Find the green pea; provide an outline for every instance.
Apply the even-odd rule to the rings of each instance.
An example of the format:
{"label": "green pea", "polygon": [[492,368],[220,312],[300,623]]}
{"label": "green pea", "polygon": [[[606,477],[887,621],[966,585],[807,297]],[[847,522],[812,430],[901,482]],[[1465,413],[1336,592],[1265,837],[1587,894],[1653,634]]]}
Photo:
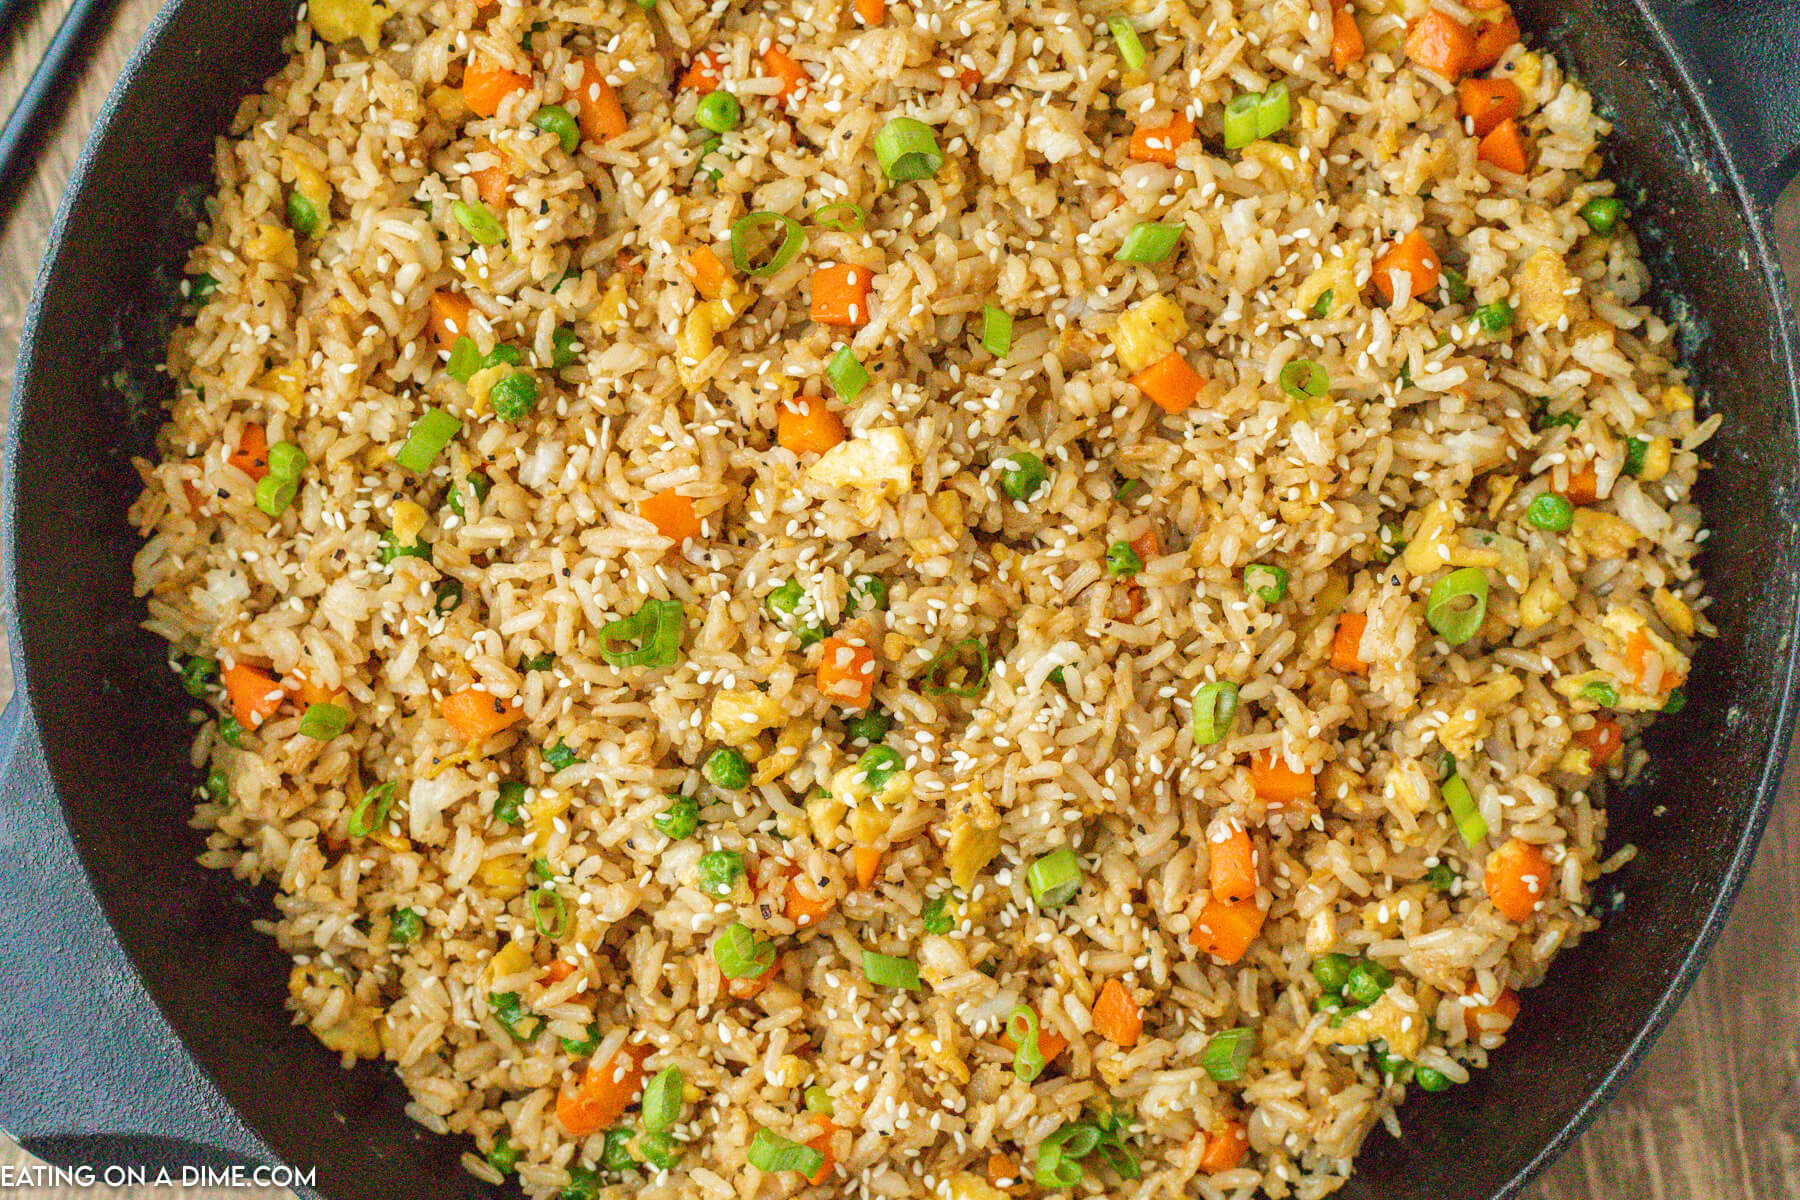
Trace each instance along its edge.
{"label": "green pea", "polygon": [[216,660],[198,656],[188,658],[180,671],[180,684],[186,693],[195,699],[205,699],[209,692],[212,679],[218,674],[219,667]]}
{"label": "green pea", "polygon": [[316,205],[297,191],[291,191],[288,196],[286,205],[288,222],[295,232],[305,236],[314,236],[322,226],[322,217]]}
{"label": "green pea", "polygon": [[646,1165],[661,1171],[672,1170],[679,1162],[683,1153],[683,1148],[670,1133],[665,1131],[641,1135],[637,1140],[636,1147]]}
{"label": "green pea", "polygon": [[748,762],[740,752],[730,747],[721,747],[708,757],[702,768],[705,778],[716,787],[729,790],[740,790],[748,786],[750,781],[750,770]]}
{"label": "green pea", "polygon": [[534,412],[539,401],[539,388],[533,376],[523,372],[518,372],[498,380],[489,391],[489,403],[496,415],[508,422],[520,421]]}
{"label": "green pea", "polygon": [[866,752],[858,762],[858,770],[872,793],[884,791],[892,776],[904,769],[904,761],[898,753],[885,746],[875,746]]}
{"label": "green pea", "polygon": [[458,200],[452,203],[451,208],[453,217],[476,243],[483,245],[497,244],[505,240],[505,228],[489,207],[481,203],[470,203]]}
{"label": "green pea", "polygon": [[1527,509],[1526,517],[1529,523],[1542,530],[1559,533],[1571,529],[1574,507],[1570,501],[1557,493],[1546,491],[1535,497]]}
{"label": "green pea", "polygon": [[1453,891],[1460,877],[1455,870],[1446,864],[1440,863],[1429,870],[1425,877],[1426,882],[1438,891],[1449,893]]}
{"label": "green pea", "polygon": [[734,130],[740,125],[742,117],[742,106],[735,96],[723,89],[716,89],[701,98],[697,106],[695,119],[700,126],[714,133],[722,133]]}
{"label": "green pea", "polygon": [[1373,1004],[1393,984],[1393,976],[1388,970],[1378,964],[1365,960],[1355,962],[1346,981],[1343,991],[1344,999],[1360,1005]]}
{"label": "green pea", "polygon": [[1513,322],[1514,314],[1511,304],[1504,300],[1500,300],[1478,307],[1474,314],[1477,323],[1485,332],[1496,333],[1508,328]]}
{"label": "green pea", "polygon": [[845,722],[846,733],[853,740],[862,740],[872,743],[880,743],[891,730],[894,724],[893,718],[885,712],[873,708]]}
{"label": "green pea", "polygon": [[552,333],[552,351],[551,364],[553,370],[560,370],[575,362],[577,355],[575,349],[577,338],[574,330],[563,326]]}
{"label": "green pea", "polygon": [[746,873],[745,860],[743,854],[733,851],[713,851],[701,856],[697,866],[697,883],[701,891],[715,897],[723,897],[731,894],[737,882]]}
{"label": "green pea", "polygon": [[233,716],[227,715],[220,718],[218,722],[218,732],[221,739],[228,745],[235,748],[240,746],[244,730],[242,724]]}
{"label": "green pea", "polygon": [[885,612],[889,606],[889,588],[886,582],[878,576],[866,574],[856,576],[851,585],[850,594],[854,607],[859,610],[866,608]]}
{"label": "green pea", "polygon": [[1326,993],[1335,994],[1341,993],[1350,977],[1353,961],[1350,957],[1340,953],[1329,953],[1313,960],[1311,971],[1315,979]]}
{"label": "green pea", "polygon": [[1582,205],[1578,214],[1594,234],[1601,236],[1611,236],[1624,214],[1624,207],[1621,201],[1614,197],[1597,197]]}
{"label": "green pea", "polygon": [[652,817],[653,825],[666,836],[674,840],[681,840],[693,835],[697,830],[699,823],[699,809],[697,801],[692,796],[674,796],[670,807]]}
{"label": "green pea", "polygon": [[1436,1093],[1448,1090],[1452,1085],[1452,1081],[1444,1074],[1434,1069],[1422,1066],[1416,1068],[1414,1080],[1421,1090],[1431,1093]]}
{"label": "green pea", "polygon": [[543,751],[543,760],[546,767],[553,772],[559,772],[579,762],[579,756],[565,741],[559,740],[559,742]]}
{"label": "green pea", "polygon": [[394,911],[390,919],[389,942],[395,945],[405,945],[416,939],[423,930],[423,922],[421,914],[412,908],[402,908]]}
{"label": "green pea", "polygon": [[499,1142],[486,1155],[487,1164],[501,1175],[508,1175],[515,1169],[519,1156],[519,1151],[508,1142]]}
{"label": "green pea", "polygon": [[625,1127],[616,1127],[606,1132],[600,1158],[602,1170],[616,1174],[631,1170],[637,1165],[637,1161],[630,1151],[630,1145],[633,1135],[632,1131]]}
{"label": "green pea", "polygon": [[[597,1173],[593,1169],[571,1164],[568,1169],[570,1182],[559,1194],[559,1200],[596,1200],[600,1185]],[[609,1131],[607,1138],[609,1145],[612,1138]]]}
{"label": "green pea", "polygon": [[574,153],[580,142],[580,130],[576,118],[564,106],[548,105],[540,108],[531,120],[537,128],[555,135],[566,153]]}
{"label": "green pea", "polygon": [[1110,574],[1116,577],[1132,577],[1144,570],[1144,561],[1127,542],[1119,541],[1109,545],[1106,556],[1107,569]]}
{"label": "green pea", "polygon": [[1000,482],[1001,490],[1012,500],[1022,502],[1030,501],[1047,482],[1048,472],[1041,457],[1029,451],[1017,451],[998,460],[1001,470]]}
{"label": "green pea", "polygon": [[781,618],[791,618],[799,611],[805,596],[804,589],[797,581],[788,580],[772,591],[765,598],[765,607],[773,614]]}

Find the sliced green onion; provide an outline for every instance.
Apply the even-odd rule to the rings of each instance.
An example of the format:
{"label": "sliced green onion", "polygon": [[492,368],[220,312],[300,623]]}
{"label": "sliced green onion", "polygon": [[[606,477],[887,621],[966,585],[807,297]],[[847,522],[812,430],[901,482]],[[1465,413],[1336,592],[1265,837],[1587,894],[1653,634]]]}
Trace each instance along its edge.
{"label": "sliced green onion", "polygon": [[1440,863],[1429,870],[1425,876],[1425,881],[1436,890],[1447,893],[1451,893],[1460,877],[1453,868],[1446,864]]}
{"label": "sliced green onion", "polygon": [[671,666],[680,660],[680,644],[685,622],[685,611],[680,602],[672,600],[647,600],[635,613],[607,624],[600,630],[600,654],[613,667],[626,668],[646,666],[656,668]]}
{"label": "sliced green onion", "polygon": [[1288,86],[1284,83],[1277,83],[1267,90],[1258,100],[1255,110],[1255,137],[1259,139],[1271,137],[1286,127],[1291,119],[1291,103]]}
{"label": "sliced green onion", "polygon": [[1528,507],[1526,515],[1528,522],[1537,528],[1550,532],[1565,532],[1571,528],[1574,508],[1570,500],[1556,493],[1547,491],[1536,496]]}
{"label": "sliced green onion", "polygon": [[484,204],[478,202],[473,204],[458,199],[451,204],[452,215],[474,241],[483,245],[497,244],[505,240],[505,229],[493,212]]}
{"label": "sliced green onion", "polygon": [[436,615],[446,616],[460,606],[464,597],[464,586],[458,579],[446,578],[440,582],[434,592],[433,610]]}
{"label": "sliced green onion", "polygon": [[1486,332],[1497,333],[1509,327],[1513,321],[1513,308],[1505,299],[1479,306],[1474,313],[1476,323]]}
{"label": "sliced green onion", "polygon": [[1624,213],[1622,202],[1613,197],[1597,197],[1587,202],[1578,210],[1578,214],[1594,234],[1601,236],[1611,236]]}
{"label": "sliced green onion", "polygon": [[1214,1034],[1203,1049],[1201,1065],[1211,1079],[1217,1082],[1232,1082],[1241,1078],[1248,1066],[1253,1048],[1254,1030],[1246,1028],[1233,1028]]}
{"label": "sliced green onion", "polygon": [[[1080,1182],[1084,1171],[1079,1161],[1097,1142],[1097,1132],[1086,1126],[1071,1123],[1045,1137],[1038,1145],[1033,1181],[1039,1189],[1068,1189]],[[1084,1131],[1091,1133],[1093,1141],[1085,1141],[1080,1154],[1069,1153],[1068,1144]]]}
{"label": "sliced green onion", "polygon": [[[636,1140],[637,1149],[646,1164],[659,1170],[666,1171],[673,1169],[678,1163],[683,1153],[681,1145],[672,1135],[665,1131],[647,1133]],[[656,0],[649,0],[649,4],[654,4]]]}
{"label": "sliced green onion", "polygon": [[946,935],[954,926],[953,919],[947,910],[950,897],[945,893],[925,903],[921,910],[921,923],[924,933],[932,935]]}
{"label": "sliced green onion", "polygon": [[1335,296],[1335,289],[1328,288],[1317,297],[1308,314],[1315,319],[1321,319],[1327,316],[1333,304]]}
{"label": "sliced green onion", "polygon": [[416,939],[423,930],[423,922],[421,914],[412,908],[402,908],[394,911],[390,917],[389,937],[390,945],[405,945]]}
{"label": "sliced green onion", "polygon": [[395,797],[396,785],[395,781],[387,781],[366,792],[352,813],[347,824],[347,834],[353,838],[362,838],[385,825]]}
{"label": "sliced green onion", "polygon": [[851,582],[850,595],[855,607],[859,610],[866,607],[885,612],[889,606],[889,588],[886,582],[878,576],[867,574],[860,574]]}
{"label": "sliced green onion", "polygon": [[499,785],[493,812],[495,818],[509,824],[522,824],[524,819],[522,808],[527,798],[527,789],[523,783],[516,781],[505,781]]}
{"label": "sliced green onion", "polygon": [[742,105],[732,93],[720,88],[708,93],[700,99],[696,108],[695,121],[703,128],[715,133],[723,133],[738,129],[742,119]]}
{"label": "sliced green onion", "polygon": [[1244,582],[1246,589],[1255,595],[1266,604],[1275,604],[1284,599],[1288,589],[1289,573],[1285,568],[1275,565],[1260,563],[1251,563],[1244,568]]}
{"label": "sliced green onion", "polygon": [[699,820],[698,802],[692,796],[675,796],[670,807],[652,817],[653,825],[666,836],[673,840],[682,840],[697,831]]}
{"label": "sliced green onion", "polygon": [[543,751],[544,764],[553,773],[562,771],[579,761],[579,756],[575,750],[567,745],[566,741],[561,740]]}
{"label": "sliced green onion", "polygon": [[1128,578],[1142,572],[1144,565],[1143,559],[1130,544],[1124,541],[1117,541],[1109,545],[1106,555],[1107,570],[1109,575]]}
{"label": "sliced green onion", "polygon": [[1452,301],[1456,303],[1464,303],[1472,297],[1472,290],[1465,277],[1457,270],[1446,265],[1442,267],[1443,284]]}
{"label": "sliced green onion", "polygon": [[1262,98],[1258,93],[1244,93],[1235,97],[1226,105],[1223,115],[1223,143],[1226,150],[1236,150],[1248,145],[1257,139],[1258,111]]}
{"label": "sliced green onion", "polygon": [[1488,835],[1489,829],[1465,781],[1458,775],[1452,774],[1440,784],[1440,793],[1464,842],[1473,849]]}
{"label": "sliced green onion", "polygon": [[405,442],[396,456],[396,462],[405,469],[419,473],[429,470],[438,455],[455,436],[462,426],[461,419],[438,408],[428,408],[413,424]]}
{"label": "sliced green onion", "polygon": [[506,1175],[512,1172],[516,1166],[520,1152],[508,1142],[499,1142],[486,1155],[486,1162],[499,1174]]}
{"label": "sliced green onion", "polygon": [[1312,360],[1304,358],[1296,358],[1283,365],[1278,376],[1279,385],[1290,398],[1301,402],[1326,396],[1330,388],[1330,377],[1319,364]]}
{"label": "sliced green onion", "polygon": [[813,1085],[806,1088],[803,1093],[803,1103],[807,1111],[827,1116],[834,1115],[834,1105],[829,1090],[822,1085]]}
{"label": "sliced green onion", "polygon": [[546,652],[533,656],[522,656],[519,661],[519,669],[522,673],[545,672],[553,669],[557,656],[554,652]]}
{"label": "sliced green onion", "polygon": [[459,382],[466,384],[481,367],[482,357],[478,346],[472,337],[463,334],[453,344],[446,366],[446,372]]}
{"label": "sliced green onion", "polygon": [[899,182],[917,181],[934,176],[944,163],[944,156],[937,143],[934,129],[920,120],[908,117],[896,117],[888,121],[874,138],[874,150],[883,173],[890,181]]}
{"label": "sliced green onion", "polygon": [[311,236],[317,233],[323,224],[320,212],[315,204],[296,190],[289,193],[286,206],[288,222],[294,231],[304,236]]}
{"label": "sliced green onion", "polygon": [[567,930],[569,922],[569,913],[567,901],[560,893],[550,887],[542,887],[533,892],[530,900],[529,907],[537,931],[545,937],[553,939],[562,937]]}
{"label": "sliced green onion", "polygon": [[229,784],[223,771],[215,767],[209,771],[203,786],[208,799],[216,804],[227,804],[230,800],[230,793]]}
{"label": "sliced green onion", "polygon": [[257,482],[254,497],[257,508],[270,518],[277,518],[285,512],[297,496],[299,484],[295,478],[278,476],[271,473]]}
{"label": "sliced green onion", "polygon": [[920,968],[915,961],[907,958],[884,955],[865,949],[861,953],[862,968],[866,979],[875,986],[914,990],[921,990]]}
{"label": "sliced green onion", "polygon": [[308,464],[305,454],[297,444],[285,440],[276,443],[267,450],[267,465],[269,474],[284,479],[298,479]]}
{"label": "sliced green onion", "polygon": [[532,121],[537,128],[555,135],[566,153],[573,153],[579,145],[581,135],[577,120],[566,108],[554,105],[542,106],[534,115]]}
{"label": "sliced green onion", "polygon": [[[599,1163],[602,1169],[616,1175],[634,1169],[638,1164],[631,1150],[633,1134],[629,1127],[619,1126],[605,1131]],[[597,1194],[593,1200],[600,1200]],[[586,1196],[580,1200],[589,1200]]]}
{"label": "sliced green onion", "polygon": [[1010,499],[1021,502],[1028,501],[1037,494],[1047,481],[1047,470],[1041,457],[1029,451],[1017,451],[996,461],[1001,470],[1000,488]]}
{"label": "sliced green onion", "polygon": [[577,356],[576,352],[577,336],[574,330],[567,327],[560,327],[553,332],[552,339],[551,366],[553,370],[560,370],[574,363]]}
{"label": "sliced green onion", "polygon": [[860,714],[845,721],[844,727],[846,735],[852,740],[862,740],[872,744],[881,742],[893,728],[894,720],[890,715],[877,709]]}
{"label": "sliced green onion", "polygon": [[1452,572],[1433,586],[1427,597],[1426,614],[1428,624],[1450,645],[1460,645],[1474,636],[1485,619],[1489,587],[1486,575],[1479,567],[1465,567]]}
{"label": "sliced green onion", "polygon": [[587,1025],[585,1036],[580,1040],[563,1037],[559,1038],[559,1042],[566,1053],[575,1058],[590,1057],[596,1052],[601,1039],[598,1022],[591,1022]]}
{"label": "sliced green onion", "polygon": [[1375,1003],[1394,982],[1392,971],[1371,960],[1364,959],[1354,962],[1343,989],[1343,998],[1352,1004],[1363,1006]]}
{"label": "sliced green onion", "polygon": [[180,673],[180,680],[183,690],[192,697],[198,699],[205,699],[209,693],[211,680],[218,674],[219,668],[217,660],[197,656],[188,658]]}
{"label": "sliced green onion", "polygon": [[1349,956],[1339,953],[1327,953],[1313,960],[1311,972],[1323,991],[1328,994],[1340,994],[1348,981],[1354,962]]}
{"label": "sliced green onion", "polygon": [[1060,907],[1073,898],[1081,886],[1083,874],[1078,856],[1072,848],[1065,845],[1035,860],[1027,870],[1028,885],[1037,904],[1046,909]]}
{"label": "sliced green onion", "polygon": [[1142,71],[1148,60],[1148,55],[1136,30],[1127,19],[1120,15],[1107,19],[1107,26],[1113,37],[1126,68],[1132,71]]}
{"label": "sliced green onion", "polygon": [[351,713],[346,707],[329,703],[313,703],[308,706],[301,717],[299,728],[301,734],[323,742],[339,736],[350,723]]}
{"label": "sliced green onion", "polygon": [[1627,438],[1625,446],[1625,452],[1622,469],[1624,474],[1634,477],[1640,475],[1643,469],[1648,447],[1647,440],[1636,438]]}
{"label": "sliced green onion", "polygon": [[848,402],[853,402],[870,382],[872,377],[855,356],[849,345],[842,345],[836,352],[825,368],[826,378],[836,392]]}
{"label": "sliced green onion", "polygon": [[985,305],[983,311],[982,346],[997,358],[1002,358],[1010,351],[1013,333],[1013,319],[1011,315],[992,305]]}
{"label": "sliced green onion", "polygon": [[408,545],[402,545],[398,543],[392,530],[384,530],[378,538],[378,559],[383,564],[389,564],[400,558],[417,558],[429,561],[431,557],[430,545],[421,538]]}
{"label": "sliced green onion", "polygon": [[743,923],[733,923],[716,935],[711,944],[711,954],[723,974],[730,979],[754,978],[767,972],[774,965],[776,954],[773,945],[765,939],[759,938]]}
{"label": "sliced green onion", "polygon": [[1159,263],[1167,259],[1177,246],[1183,229],[1182,225],[1145,222],[1136,225],[1129,231],[1115,255],[1115,260],[1143,264]]}
{"label": "sliced green onion", "polygon": [[1148,485],[1141,479],[1122,476],[1115,472],[1116,477],[1113,488],[1113,499],[1121,504],[1130,504],[1138,497],[1148,492]]}
{"label": "sliced green onion", "polygon": [[[782,214],[769,211],[757,211],[742,217],[732,225],[729,236],[730,251],[734,266],[740,273],[755,277],[768,276],[785,268],[799,255],[806,242],[804,231],[798,222]],[[780,228],[781,236],[772,253],[768,249],[775,228]],[[762,262],[755,261],[766,252],[769,256]]]}
{"label": "sliced green onion", "polygon": [[1013,1069],[1019,1079],[1029,1084],[1036,1080],[1047,1065],[1041,1050],[1041,1030],[1038,1016],[1029,1005],[1020,1004],[1011,1011],[1006,1022],[1006,1036],[1015,1046]]}
{"label": "sliced green onion", "polygon": [[1661,711],[1665,714],[1672,715],[1680,713],[1685,709],[1687,702],[1687,696],[1684,689],[1676,688],[1671,691]]}
{"label": "sliced green onion", "polygon": [[653,1133],[666,1130],[679,1119],[683,1103],[684,1078],[680,1067],[670,1066],[661,1071],[646,1084],[641,1097],[642,1122],[645,1129]]}
{"label": "sliced green onion", "polygon": [[867,211],[856,203],[847,200],[829,203],[817,210],[812,219],[812,224],[842,232],[858,232],[864,228],[868,219]]}
{"label": "sliced green onion", "polygon": [[[545,1018],[526,1013],[518,995],[510,992],[489,993],[490,1010],[495,1019],[517,1043],[527,1043],[535,1039],[547,1022]],[[520,1027],[533,1020],[535,1024],[524,1030]]]}
{"label": "sliced green onion", "polygon": [[1582,687],[1577,697],[1601,707],[1613,708],[1619,704],[1619,692],[1613,684],[1603,681],[1592,681]]}
{"label": "sliced green onion", "polygon": [[796,1171],[810,1178],[823,1168],[826,1159],[821,1151],[786,1139],[765,1128],[759,1128],[749,1147],[747,1156],[751,1165],[764,1172]]}
{"label": "sliced green onion", "polygon": [[948,694],[967,699],[979,696],[985,687],[991,667],[989,653],[982,639],[970,637],[956,643],[942,651],[928,663],[924,676],[924,694],[933,696]]}
{"label": "sliced green onion", "polygon": [[1193,739],[1196,745],[1213,745],[1224,739],[1231,732],[1239,706],[1239,689],[1236,683],[1220,681],[1205,684],[1196,690],[1193,699]]}

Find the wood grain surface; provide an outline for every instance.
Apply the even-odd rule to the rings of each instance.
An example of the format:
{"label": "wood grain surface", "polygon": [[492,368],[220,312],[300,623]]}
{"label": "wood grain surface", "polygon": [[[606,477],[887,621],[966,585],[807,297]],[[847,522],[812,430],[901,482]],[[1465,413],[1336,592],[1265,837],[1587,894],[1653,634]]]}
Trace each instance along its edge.
{"label": "wood grain surface", "polygon": [[[1530,1193],[1534,1200],[1780,1200],[1800,1196],[1800,935],[1800,805],[1794,798],[1800,775],[1793,763],[1765,843],[1729,926],[1692,994],[1647,1060],[1596,1123]],[[46,129],[31,180],[17,191],[0,244],[0,396],[10,391],[18,337],[51,221],[67,178],[118,70],[159,6],[155,0],[118,0],[107,27],[64,92]],[[10,105],[65,9],[62,0],[46,0],[40,11],[8,36],[0,50],[0,103]],[[0,1135],[0,1163],[22,1154]],[[11,691],[0,657],[0,695]]]}

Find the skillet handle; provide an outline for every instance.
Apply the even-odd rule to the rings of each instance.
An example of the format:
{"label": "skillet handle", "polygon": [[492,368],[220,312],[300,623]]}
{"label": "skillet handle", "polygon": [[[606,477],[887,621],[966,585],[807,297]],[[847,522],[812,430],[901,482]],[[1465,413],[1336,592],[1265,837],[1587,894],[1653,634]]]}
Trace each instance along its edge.
{"label": "skillet handle", "polygon": [[1752,196],[1764,209],[1774,209],[1800,173],[1800,76],[1795,51],[1800,45],[1800,0],[1643,0],[1703,93]]}
{"label": "skillet handle", "polygon": [[0,908],[0,1126],[29,1150],[55,1165],[167,1169],[178,1183],[184,1167],[253,1167],[272,1161],[193,1062],[148,995],[100,910],[61,814],[23,687],[0,714],[0,895],[8,899]]}

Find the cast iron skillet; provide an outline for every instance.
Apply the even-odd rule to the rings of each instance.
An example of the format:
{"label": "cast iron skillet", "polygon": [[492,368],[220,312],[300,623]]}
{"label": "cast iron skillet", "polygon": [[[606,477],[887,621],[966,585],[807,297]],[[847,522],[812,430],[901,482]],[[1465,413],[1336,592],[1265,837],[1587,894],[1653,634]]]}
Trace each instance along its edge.
{"label": "cast iron skillet", "polygon": [[[123,515],[137,488],[129,457],[149,453],[168,384],[155,374],[213,143],[240,98],[275,67],[292,0],[179,0],[166,6],[117,88],[64,202],[25,335],[7,445],[4,538],[10,641],[22,692],[0,725],[7,764],[0,786],[0,1124],[51,1161],[288,1163],[317,1170],[317,1192],[340,1200],[489,1195],[456,1165],[465,1142],[427,1134],[402,1116],[403,1090],[378,1066],[345,1071],[283,1009],[287,960],[250,925],[268,899],[194,863],[201,839],[186,825],[196,774],[185,764],[190,707],[165,668],[163,644],[139,630],[129,564],[137,542]],[[1652,771],[1612,805],[1613,843],[1640,846],[1638,858],[1605,885],[1618,906],[1595,936],[1559,960],[1490,1070],[1453,1092],[1409,1101],[1403,1139],[1371,1138],[1346,1198],[1478,1200],[1511,1195],[1567,1145],[1641,1056],[1692,980],[1727,911],[1758,838],[1792,730],[1800,501],[1793,316],[1774,246],[1800,254],[1800,196],[1780,197],[1799,164],[1800,103],[1789,59],[1800,38],[1800,2],[1676,5],[1670,0],[1520,0],[1525,27],[1579,70],[1617,124],[1612,164],[1653,252],[1662,311],[1684,323],[1701,393],[1726,416],[1701,493],[1713,535],[1704,563],[1720,636],[1702,649],[1685,713],[1655,726]]]}

